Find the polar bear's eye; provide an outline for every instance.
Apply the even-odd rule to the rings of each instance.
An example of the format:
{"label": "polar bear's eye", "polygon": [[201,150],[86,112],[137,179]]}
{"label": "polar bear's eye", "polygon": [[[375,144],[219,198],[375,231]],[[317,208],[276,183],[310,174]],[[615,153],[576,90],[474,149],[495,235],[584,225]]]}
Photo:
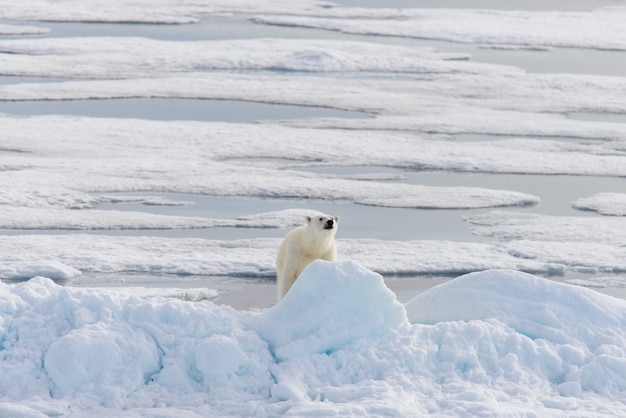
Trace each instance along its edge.
{"label": "polar bear's eye", "polygon": [[323,218],[321,217],[320,216],[319,221],[323,221]]}

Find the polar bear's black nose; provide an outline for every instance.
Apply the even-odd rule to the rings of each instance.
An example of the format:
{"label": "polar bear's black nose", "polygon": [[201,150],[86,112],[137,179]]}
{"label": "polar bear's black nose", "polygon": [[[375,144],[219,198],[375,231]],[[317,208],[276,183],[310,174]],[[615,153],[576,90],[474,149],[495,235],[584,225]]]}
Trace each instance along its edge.
{"label": "polar bear's black nose", "polygon": [[326,224],[328,226],[326,227],[332,228],[333,226],[333,220],[328,220]]}

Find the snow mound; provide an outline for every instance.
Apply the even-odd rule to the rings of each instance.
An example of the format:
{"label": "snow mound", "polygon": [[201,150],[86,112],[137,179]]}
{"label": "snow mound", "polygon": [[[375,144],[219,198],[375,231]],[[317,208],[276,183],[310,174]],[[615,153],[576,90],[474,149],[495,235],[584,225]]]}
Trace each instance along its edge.
{"label": "snow mound", "polygon": [[[626,302],[588,289],[555,282],[524,273],[505,270],[494,270],[478,273],[471,273],[431,289],[413,298],[406,306],[411,323],[435,324],[445,321],[497,321],[513,329],[515,333],[533,340],[541,350],[550,347],[549,353],[540,356],[553,384],[557,382],[560,393],[569,396],[582,390],[589,390],[604,394],[613,393],[622,393],[626,388]],[[508,346],[509,353],[514,354],[516,363],[521,356],[528,357],[530,352],[516,353],[514,346]]]}
{"label": "snow mound", "polygon": [[494,270],[468,274],[429,290],[415,297],[406,305],[411,323],[435,323],[443,321],[471,320],[492,318],[505,323],[519,332],[532,338],[542,338],[557,342],[564,342],[574,340],[583,340],[598,346],[607,341],[615,342],[613,329],[622,327],[626,320],[626,303],[621,300],[600,294],[592,290],[555,282],[524,273],[505,270]]}
{"label": "snow mound", "polygon": [[404,307],[386,287],[382,277],[351,261],[335,263],[312,262],[289,292],[277,305],[260,313],[242,312],[204,300],[195,302],[163,297],[143,298],[116,290],[64,288],[41,276],[19,284],[0,284],[0,416],[131,416],[135,417],[260,416],[505,416],[626,416],[626,302],[583,289],[508,270],[497,270],[465,275],[418,296]]}
{"label": "snow mound", "polygon": [[333,263],[320,260],[316,260],[307,267],[281,302],[254,319],[252,325],[261,337],[268,342],[272,351],[278,360],[282,360],[299,355],[305,354],[332,352],[359,338],[376,336],[377,331],[398,327],[407,321],[404,306],[396,300],[395,294],[386,287],[382,277],[353,262]]}

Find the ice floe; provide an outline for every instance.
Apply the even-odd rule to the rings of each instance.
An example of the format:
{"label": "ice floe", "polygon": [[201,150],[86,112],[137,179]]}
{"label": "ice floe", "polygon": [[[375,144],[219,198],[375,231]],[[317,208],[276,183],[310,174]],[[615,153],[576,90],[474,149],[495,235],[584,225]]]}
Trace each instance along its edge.
{"label": "ice floe", "polygon": [[537,76],[500,78],[487,72],[478,79],[473,79],[467,75],[444,78],[425,83],[406,80],[346,79],[315,76],[304,76],[295,77],[282,74],[237,74],[213,72],[210,77],[205,73],[196,72],[152,78],[137,78],[117,80],[91,80],[39,83],[23,83],[0,86],[0,99],[8,101],[150,98],[170,98],[236,100],[290,105],[324,107],[370,113],[373,117],[365,119],[343,119],[339,118],[313,119],[283,122],[292,126],[316,128],[336,128],[356,130],[395,130],[450,134],[473,133],[479,134],[597,139],[602,141],[602,154],[607,157],[623,156],[626,133],[623,123],[578,120],[564,115],[582,111],[624,113],[626,109],[623,81],[618,78],[586,76],[541,77]]}
{"label": "ice floe", "polygon": [[[0,266],[1,278],[24,279],[43,274],[62,281],[77,278],[79,274],[88,275],[107,273],[124,276],[140,273],[159,275],[236,276],[273,279],[275,275],[275,255],[281,239],[275,238],[263,238],[232,240],[217,240],[194,238],[172,238],[141,236],[114,236],[83,234],[66,234],[54,235],[33,234],[0,237],[0,244],[4,250],[4,258]],[[381,274],[407,276],[424,274],[453,275],[489,269],[512,269],[550,275],[562,275],[573,272],[593,273],[626,271],[626,250],[620,246],[590,242],[521,241],[485,243],[430,240],[396,241],[369,239],[338,239],[339,260],[355,260],[368,268]]]}
{"label": "ice floe", "polygon": [[490,211],[490,212],[464,217],[467,221],[474,225],[471,229],[475,234],[509,240],[519,240],[523,239],[539,241],[548,241],[602,243],[622,246],[626,245],[626,220],[622,218],[607,218],[564,216],[551,216],[518,212],[504,211]]}
{"label": "ice floe", "polygon": [[[40,260],[36,261],[24,262],[6,261],[0,262],[0,279],[7,279],[12,280],[19,279],[23,280],[39,276],[43,276],[61,281],[72,279],[80,275],[81,271],[55,260],[50,260],[43,261]],[[8,251],[3,260],[20,258]]]}
{"label": "ice floe", "polygon": [[49,32],[49,29],[40,27],[33,26],[15,25],[4,24],[0,24],[0,35],[26,35],[45,34]]}
{"label": "ice floe", "polygon": [[[382,181],[368,181],[366,188],[359,179],[330,177],[299,170],[283,170],[238,162],[243,158],[278,158],[296,161],[311,162],[311,146],[315,143],[315,159],[341,165],[348,159],[368,165],[419,154],[420,145],[401,138],[397,148],[385,148],[388,140],[379,134],[367,141],[368,135],[301,130],[269,126],[183,122],[157,122],[133,120],[115,120],[50,116],[33,118],[3,118],[6,147],[20,152],[5,152],[6,167],[0,174],[11,187],[0,191],[0,201],[18,207],[86,208],[98,204],[96,193],[147,191],[164,191],[229,196],[284,197],[356,202],[363,204],[400,207],[441,208],[482,207],[535,204],[539,200],[531,195],[514,191],[459,187],[434,187]],[[103,226],[115,227],[122,215],[109,214],[110,220],[95,212],[81,212],[72,220],[74,212],[14,211],[6,215],[2,223],[6,227],[33,228],[56,226],[62,228],[99,228]],[[138,227],[158,228],[159,217],[146,217]],[[189,220],[189,227],[207,226],[211,221]],[[289,147],[282,146],[283,141],[301,138]],[[173,220],[161,224],[166,228],[183,222]],[[95,145],[101,150],[97,155],[91,151]],[[399,166],[414,164],[405,160]]]}
{"label": "ice floe", "polygon": [[155,24],[185,24],[198,22],[201,15],[212,14],[237,13],[256,13],[260,12],[279,13],[305,13],[319,8],[328,3],[307,0],[287,1],[252,1],[248,0],[226,1],[215,1],[200,3],[190,0],[179,1],[169,0],[162,0],[157,2],[124,0],[113,5],[99,0],[92,0],[78,3],[72,2],[64,2],[60,3],[53,0],[36,0],[28,4],[11,4],[11,7],[4,7],[0,12],[0,19],[13,20],[79,22],[103,22]]}
{"label": "ice floe", "polygon": [[579,199],[572,203],[575,208],[583,210],[595,211],[603,215],[618,216],[626,216],[626,194],[622,193],[598,193],[591,197]]}
{"label": "ice floe", "polygon": [[[290,212],[296,212],[300,222],[305,216],[303,211],[293,210],[286,214],[271,214],[266,217],[263,213],[243,218],[231,219],[219,219],[202,217],[180,216],[151,214],[143,212],[108,210],[88,210],[12,207],[6,207],[0,215],[0,228],[4,229],[71,230],[102,230],[187,229],[224,227],[239,228],[277,228],[300,223],[292,221],[285,221],[286,218],[296,219]],[[307,216],[313,211],[306,211]]]}
{"label": "ice floe", "polygon": [[491,45],[512,45],[530,48],[560,47],[617,50],[626,50],[626,40],[622,26],[626,8],[622,7],[610,7],[588,12],[565,12],[498,10],[414,9],[406,9],[394,11],[387,9],[380,10],[340,8],[327,9],[319,16],[257,16],[256,21],[269,24],[315,28],[358,34],[392,36],[442,40],[455,42]]}
{"label": "ice floe", "polygon": [[71,37],[62,38],[5,40],[0,42],[0,51],[11,55],[5,55],[0,73],[13,75],[76,78],[135,78],[183,72],[226,70],[328,72],[367,72],[384,74],[393,73],[455,73],[514,72],[515,68],[458,61],[469,57],[465,54],[444,53],[428,47],[407,47],[364,42],[300,39],[245,39],[202,41],[165,41],[135,37]]}

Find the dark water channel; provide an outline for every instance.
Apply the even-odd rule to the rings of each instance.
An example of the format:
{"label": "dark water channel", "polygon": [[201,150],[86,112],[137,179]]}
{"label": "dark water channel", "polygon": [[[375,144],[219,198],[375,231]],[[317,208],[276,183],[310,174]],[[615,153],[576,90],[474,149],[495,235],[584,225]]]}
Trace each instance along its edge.
{"label": "dark water channel", "polygon": [[367,117],[367,114],[328,108],[284,105],[254,102],[222,100],[175,99],[145,98],[122,99],[74,100],[48,101],[20,101],[12,102],[0,101],[0,113],[5,113],[17,115],[49,115],[53,114],[95,117],[122,118],[132,118],[156,120],[176,120],[215,121],[239,123],[250,123],[262,120],[325,117],[360,118]]}

